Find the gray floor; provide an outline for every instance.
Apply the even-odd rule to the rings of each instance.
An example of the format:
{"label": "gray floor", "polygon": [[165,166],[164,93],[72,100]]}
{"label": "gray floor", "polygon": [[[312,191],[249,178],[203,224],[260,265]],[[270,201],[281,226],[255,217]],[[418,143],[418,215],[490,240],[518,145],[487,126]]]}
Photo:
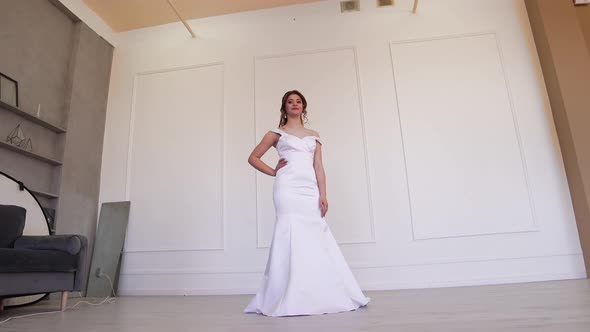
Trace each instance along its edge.
{"label": "gray floor", "polygon": [[[66,312],[16,319],[0,325],[0,332],[17,331],[88,331],[208,331],[302,331],[306,332],[323,331],[399,331],[403,332],[420,331],[553,331],[557,332],[574,331],[590,332],[590,280],[578,280],[487,286],[433,289],[365,292],[372,300],[368,307],[352,312],[325,315],[272,318],[254,314],[243,314],[242,310],[250,299],[251,295],[229,296],[144,297],[121,297],[114,303],[95,307],[82,305]],[[24,308],[7,309],[0,317],[0,321],[12,316],[54,310],[59,306],[56,301],[46,301],[42,304]],[[69,307],[76,303],[78,299],[70,299]]]}

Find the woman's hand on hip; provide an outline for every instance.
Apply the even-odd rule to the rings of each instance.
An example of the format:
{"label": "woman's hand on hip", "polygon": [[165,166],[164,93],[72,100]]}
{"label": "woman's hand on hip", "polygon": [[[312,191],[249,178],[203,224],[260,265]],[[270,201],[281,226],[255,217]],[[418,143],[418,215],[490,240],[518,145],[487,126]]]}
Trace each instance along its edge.
{"label": "woman's hand on hip", "polygon": [[274,170],[275,177],[278,171],[278,170],[287,165],[287,160],[283,158],[281,158],[277,163],[277,164]]}

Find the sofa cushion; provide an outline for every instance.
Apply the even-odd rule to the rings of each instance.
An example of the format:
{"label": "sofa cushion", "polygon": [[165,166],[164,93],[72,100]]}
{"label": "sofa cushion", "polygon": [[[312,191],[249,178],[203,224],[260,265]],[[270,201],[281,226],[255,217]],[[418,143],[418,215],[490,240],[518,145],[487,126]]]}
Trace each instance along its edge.
{"label": "sofa cushion", "polygon": [[76,272],[78,259],[76,255],[72,255],[61,251],[39,250],[18,249],[10,248],[0,248],[0,273],[35,272]]}
{"label": "sofa cushion", "polygon": [[75,235],[52,235],[48,236],[22,236],[16,240],[13,246],[16,249],[46,250],[55,250],[65,252],[74,255],[78,254],[82,246],[82,244],[79,236]]}
{"label": "sofa cushion", "polygon": [[0,248],[12,248],[16,239],[22,236],[25,224],[26,214],[26,209],[18,206],[10,205],[0,205]]}

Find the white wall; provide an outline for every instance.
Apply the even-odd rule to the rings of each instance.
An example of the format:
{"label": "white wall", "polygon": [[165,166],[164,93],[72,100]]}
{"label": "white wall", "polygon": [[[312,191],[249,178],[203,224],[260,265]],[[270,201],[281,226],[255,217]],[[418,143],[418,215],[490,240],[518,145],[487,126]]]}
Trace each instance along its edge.
{"label": "white wall", "polygon": [[[361,1],[361,12],[341,14],[337,0],[191,21],[198,38],[191,39],[180,23],[118,34],[110,91],[102,175],[101,202],[131,199],[131,211],[120,284],[121,294],[207,294],[254,293],[264,271],[274,219],[271,196],[272,178],[256,173],[245,160],[263,133],[277,125],[282,92],[296,87],[308,97],[310,124],[323,138],[331,208],[328,220],[346,258],[363,289],[389,289],[583,278],[585,273],[568,190],[545,89],[524,5],[519,0],[422,0],[417,15],[410,14],[412,0],[397,0],[395,8],[376,8],[373,0]],[[264,156],[269,163],[276,162],[276,151]]]}

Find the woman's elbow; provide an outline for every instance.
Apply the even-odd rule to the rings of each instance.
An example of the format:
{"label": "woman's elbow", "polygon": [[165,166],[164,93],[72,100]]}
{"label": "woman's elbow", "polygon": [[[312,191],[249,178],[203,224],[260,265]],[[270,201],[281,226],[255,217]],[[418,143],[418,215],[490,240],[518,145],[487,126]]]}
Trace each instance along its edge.
{"label": "woman's elbow", "polygon": [[252,155],[251,154],[248,158],[247,163],[253,166],[254,166],[254,162],[256,158]]}

